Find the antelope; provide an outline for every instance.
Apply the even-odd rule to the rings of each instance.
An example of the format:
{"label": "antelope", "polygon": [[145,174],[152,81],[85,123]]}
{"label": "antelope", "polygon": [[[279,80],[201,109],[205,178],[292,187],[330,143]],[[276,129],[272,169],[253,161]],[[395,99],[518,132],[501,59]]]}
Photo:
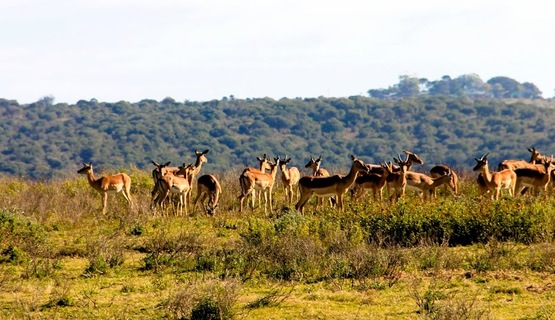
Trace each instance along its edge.
{"label": "antelope", "polygon": [[386,168],[388,164],[384,164],[380,164],[383,170],[383,174],[373,173],[359,175],[356,179],[354,185],[353,194],[353,198],[358,199],[362,197],[369,190],[373,190],[373,199],[376,201],[379,194],[380,203],[383,199],[382,192],[385,186],[389,172]]}
{"label": "antelope", "polygon": [[367,172],[368,170],[363,161],[351,154],[351,158],[353,162],[350,171],[346,176],[340,175],[336,175],[324,177],[310,176],[304,176],[299,180],[300,198],[294,208],[303,214],[305,205],[313,194],[315,194],[320,197],[324,197],[335,196],[337,200],[338,209],[343,210],[343,194],[354,184],[359,172]]}
{"label": "antelope", "polygon": [[197,179],[197,194],[194,200],[193,205],[193,210],[195,210],[197,202],[200,199],[201,204],[204,204],[205,199],[208,198],[208,202],[205,208],[207,214],[212,215],[214,214],[218,205],[219,197],[222,191],[220,184],[214,175],[203,175]]}
{"label": "antelope", "polygon": [[126,173],[119,173],[114,175],[104,176],[96,179],[94,175],[92,163],[87,164],[83,162],[83,168],[79,169],[76,173],[86,175],[88,182],[91,187],[102,195],[102,212],[104,216],[106,213],[108,193],[113,192],[117,193],[121,192],[131,208],[132,202],[130,193],[131,183],[131,179]]}
{"label": "antelope", "polygon": [[447,174],[434,178],[429,177],[425,174],[413,172],[407,172],[405,173],[407,183],[406,188],[419,192],[423,200],[425,200],[427,195],[430,201],[432,197],[436,188],[442,185],[450,182],[452,177],[452,172],[450,169]]}
{"label": "antelope", "polygon": [[[209,162],[205,155],[210,151],[207,149],[202,152],[195,150],[195,153],[196,159],[195,163],[189,171],[187,177],[192,191],[194,179],[200,172],[203,163]],[[187,195],[187,202],[190,203],[191,201],[191,193],[190,191]]]}
{"label": "antelope", "polygon": [[162,178],[158,181],[161,188],[161,196],[155,199],[156,204],[162,204],[169,197],[170,193],[178,194],[178,203],[176,211],[176,215],[182,215],[184,208],[186,216],[188,214],[187,209],[187,205],[186,198],[191,188],[187,176],[191,169],[192,165],[187,165],[183,164],[175,174],[169,171],[165,172]]}
{"label": "antelope", "polygon": [[[322,159],[322,158],[321,154],[318,159],[314,159],[311,155],[309,161],[305,166],[305,168],[308,168],[313,170],[312,176],[317,177],[326,177],[330,176],[330,173],[325,169],[320,167]],[[323,204],[323,200],[321,196],[317,195],[318,198],[316,203],[316,207],[317,207],[322,204]],[[334,200],[331,196],[329,200],[330,206],[334,206]]]}
{"label": "antelope", "polygon": [[297,200],[298,197],[298,188],[295,188],[298,184],[300,177],[300,172],[297,167],[293,167],[287,168],[287,164],[291,161],[291,158],[287,158],[287,154],[283,160],[280,159],[279,166],[281,173],[281,178],[285,191],[286,200],[291,204],[293,203],[293,194]]}
{"label": "antelope", "polygon": [[555,170],[555,165],[550,157],[547,161],[539,165],[535,165],[539,167],[535,169],[529,168],[518,168],[514,170],[517,177],[516,186],[516,192],[518,192],[524,187],[542,189],[546,199],[548,197],[547,188],[550,181],[553,170]]}
{"label": "antelope", "polygon": [[[252,167],[248,167],[244,169],[255,173],[264,173],[267,171],[265,170],[270,170],[270,161],[266,154],[264,154],[262,158],[261,158],[257,156],[257,160],[259,163],[259,169]],[[252,202],[254,205],[254,202],[256,198],[256,190],[252,190]],[[258,199],[259,205],[261,205],[261,201],[260,194],[259,192]]]}
{"label": "antelope", "polygon": [[[442,176],[444,176],[450,173],[451,175],[451,179],[449,182],[449,186],[453,191],[453,193],[456,197],[458,194],[458,177],[457,175],[449,166],[440,164],[441,165],[437,165],[430,169],[430,176],[433,178],[438,178]],[[435,188],[434,190],[434,197],[435,195]]]}
{"label": "antelope", "polygon": [[161,196],[161,192],[162,192],[159,180],[162,179],[164,173],[167,172],[167,168],[171,162],[167,162],[163,164],[160,164],[154,161],[151,161],[154,166],[156,167],[152,172],[152,177],[154,182],[154,186],[151,192],[151,209],[155,206],[157,202],[157,198]]}
{"label": "antelope", "polygon": [[[265,173],[258,171],[249,170],[249,168],[244,170],[239,179],[241,189],[241,193],[238,198],[240,201],[240,212],[243,212],[243,204],[245,197],[256,190],[261,191],[264,195],[265,204],[264,205],[264,212],[267,213],[267,207],[269,202],[270,212],[273,212],[272,201],[272,192],[278,167],[280,160],[279,158],[275,158],[276,163],[268,163],[270,167],[270,173]],[[255,199],[253,196],[251,209],[254,209]]]}
{"label": "antelope", "polygon": [[320,167],[322,159],[321,155],[318,159],[314,159],[311,155],[309,161],[305,166],[305,168],[309,168],[313,170],[313,176],[321,176],[323,177],[330,176],[330,173],[325,169]]}
{"label": "antelope", "polygon": [[511,160],[513,159],[503,160],[498,166],[498,172],[505,169],[509,169],[514,170],[518,168],[533,168],[536,163],[545,161],[546,157],[541,155],[534,147],[530,148],[527,148],[531,155],[529,163],[524,160]]}
{"label": "antelope", "polygon": [[[394,170],[393,166],[390,161],[384,168],[388,172],[387,181],[388,195],[390,195],[390,198],[397,200],[402,197],[405,193],[407,183],[406,174],[406,170],[408,166],[408,162],[400,159],[394,158],[394,161],[398,164],[399,168],[398,172]],[[391,194],[390,189],[393,188],[395,195]]]}
{"label": "antelope", "polygon": [[473,171],[481,172],[487,190],[495,190],[495,194],[490,195],[492,199],[498,200],[501,189],[507,189],[511,197],[514,196],[514,192],[515,190],[517,177],[515,172],[510,169],[506,169],[496,172],[490,173],[488,166],[488,161],[487,157],[490,153],[487,153],[479,159],[475,158],[477,165],[473,169]]}

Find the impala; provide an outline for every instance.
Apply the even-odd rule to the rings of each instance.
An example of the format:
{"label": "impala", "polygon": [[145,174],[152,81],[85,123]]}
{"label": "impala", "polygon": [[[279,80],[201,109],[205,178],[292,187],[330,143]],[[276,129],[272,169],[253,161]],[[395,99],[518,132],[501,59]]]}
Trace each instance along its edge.
{"label": "impala", "polygon": [[[430,169],[430,176],[433,178],[437,178],[443,176],[444,176],[450,173],[451,175],[451,179],[449,182],[449,186],[453,191],[454,196],[458,195],[458,177],[456,173],[449,166],[445,165],[437,165]],[[435,195],[435,188],[434,190],[434,197]]]}
{"label": "impala", "polygon": [[514,196],[514,192],[515,190],[517,177],[515,172],[510,169],[506,169],[496,172],[490,173],[488,166],[488,161],[487,157],[490,153],[487,153],[479,159],[475,158],[477,165],[473,169],[473,171],[481,172],[487,190],[495,190],[495,194],[491,195],[492,199],[498,200],[499,198],[500,190],[507,189],[510,195],[510,196]]}
{"label": "impala", "polygon": [[[408,162],[404,161],[399,158],[394,158],[394,161],[399,165],[399,170],[395,171],[390,161],[385,167],[385,169],[388,172],[387,181],[388,194],[391,200],[397,200],[402,197],[405,193],[407,183],[406,176],[406,170],[408,166]],[[391,194],[391,189],[394,189],[394,194]]]}
{"label": "impala", "polygon": [[337,200],[337,204],[340,210],[343,210],[343,195],[352,185],[355,181],[359,172],[367,172],[368,170],[363,161],[351,155],[351,158],[353,162],[350,171],[346,176],[340,175],[336,175],[324,177],[308,176],[303,177],[299,180],[300,198],[295,207],[302,214],[304,211],[304,207],[312,195],[315,194],[320,197],[324,197],[335,196]]}
{"label": "impala", "polygon": [[[194,178],[199,174],[203,163],[209,162],[205,155],[210,151],[207,149],[202,152],[195,150],[195,153],[196,159],[195,163],[188,172],[188,181],[192,190],[193,186]],[[187,195],[187,202],[190,203],[191,201],[191,193],[190,191]]]}
{"label": "impala", "polygon": [[539,168],[534,169],[530,168],[519,168],[514,170],[517,177],[516,186],[516,192],[519,192],[523,187],[534,188],[543,190],[544,195],[547,199],[548,196],[547,189],[549,183],[551,179],[551,175],[555,167],[550,157],[543,164],[537,165]]}
{"label": "impala", "polygon": [[279,166],[281,173],[281,178],[285,191],[285,196],[287,201],[291,204],[293,203],[293,197],[295,194],[295,198],[298,199],[298,190],[297,186],[300,178],[300,172],[297,167],[293,167],[287,168],[287,164],[291,161],[291,158],[287,158],[287,154],[282,162],[278,155],[279,162]]}
{"label": "impala", "polygon": [[175,174],[169,171],[164,173],[163,177],[158,181],[161,188],[161,196],[155,200],[156,204],[162,205],[167,198],[168,198],[170,194],[174,193],[178,195],[178,202],[176,211],[177,215],[183,215],[183,208],[185,211],[186,216],[187,214],[187,206],[186,199],[187,195],[190,191],[190,185],[188,181],[187,174],[190,169],[192,165],[184,165],[178,168],[180,169]]}
{"label": "impala", "polygon": [[[264,173],[267,171],[265,170],[270,170],[270,161],[266,154],[264,154],[262,158],[261,158],[257,156],[257,160],[259,163],[259,168],[249,167],[248,167],[243,170],[248,170],[249,172],[258,173]],[[252,198],[253,204],[256,199],[256,190],[252,190]],[[261,204],[261,196],[259,192],[258,194],[258,202],[260,206]]]}
{"label": "impala", "polygon": [[196,205],[198,200],[200,199],[201,204],[204,204],[205,199],[208,198],[208,202],[205,207],[206,213],[209,215],[213,215],[215,212],[218,205],[219,197],[222,191],[221,187],[216,177],[212,175],[203,175],[198,178],[197,185],[197,194],[194,200],[193,205],[193,210],[196,210]]}
{"label": "impala", "polygon": [[373,198],[376,202],[378,196],[379,196],[380,204],[383,199],[382,193],[387,181],[387,176],[389,175],[389,171],[386,169],[387,165],[385,163],[380,165],[384,172],[380,174],[376,173],[371,173],[360,175],[356,178],[354,185],[353,192],[353,198],[358,199],[365,195],[368,190],[373,190]]}
{"label": "impala", "polygon": [[151,192],[151,209],[155,206],[157,202],[157,198],[160,197],[162,192],[160,184],[160,179],[162,179],[163,175],[167,170],[166,169],[169,165],[172,162],[167,162],[163,164],[160,164],[154,161],[151,161],[154,166],[156,167],[152,172],[152,177],[154,182],[154,186]]}
{"label": "impala", "polygon": [[547,157],[541,155],[535,148],[528,148],[528,150],[531,154],[531,157],[529,163],[524,160],[511,160],[513,159],[503,160],[498,166],[498,172],[505,169],[509,169],[514,170],[518,168],[533,168],[533,165],[540,162],[544,162]]}
{"label": "impala", "polygon": [[[244,170],[239,179],[241,189],[241,193],[239,197],[240,203],[240,212],[243,212],[243,204],[245,197],[257,190],[263,193],[265,202],[264,207],[265,214],[267,211],[267,207],[269,202],[270,212],[273,212],[272,201],[272,192],[279,163],[279,158],[275,158],[276,163],[269,163],[270,169],[270,173],[265,173],[253,171],[248,168]],[[255,201],[253,196],[251,208],[254,209]]]}
{"label": "impala", "polygon": [[130,177],[124,173],[119,173],[114,175],[104,176],[96,179],[94,175],[92,163],[87,164],[83,162],[83,168],[77,171],[77,173],[86,175],[88,182],[91,187],[102,195],[102,205],[103,207],[102,212],[105,216],[106,212],[108,193],[114,192],[117,193],[122,192],[130,207],[132,205],[131,194],[130,196],[131,181]]}
{"label": "impala", "polygon": [[314,159],[311,155],[309,161],[305,166],[305,168],[309,168],[313,170],[313,176],[324,176],[322,177],[330,176],[329,172],[325,169],[320,167],[322,159],[321,155],[318,159]]}
{"label": "impala", "polygon": [[[330,173],[325,169],[320,167],[322,159],[322,158],[321,154],[318,159],[314,159],[311,155],[309,161],[305,166],[305,168],[308,168],[313,170],[312,176],[317,177],[325,177],[330,176]],[[323,204],[323,197],[325,196],[321,196],[317,195],[318,198],[316,202],[316,207]],[[329,200],[330,206],[333,206],[335,202],[335,199],[331,196]]]}
{"label": "impala", "polygon": [[419,192],[422,199],[425,200],[427,196],[430,201],[432,197],[436,188],[451,181],[452,173],[450,169],[445,176],[443,175],[436,178],[433,178],[422,173],[412,172],[413,171],[406,172],[405,176],[407,181],[406,188],[412,190]]}

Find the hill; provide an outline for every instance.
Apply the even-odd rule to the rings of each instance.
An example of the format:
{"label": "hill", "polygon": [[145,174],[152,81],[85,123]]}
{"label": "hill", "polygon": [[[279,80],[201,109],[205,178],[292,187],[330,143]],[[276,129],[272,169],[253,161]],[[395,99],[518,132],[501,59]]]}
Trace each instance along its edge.
{"label": "hill", "polygon": [[555,123],[555,102],[551,100],[507,100],[425,95],[391,100],[357,96],[346,98],[303,98],[274,100],[270,98],[238,99],[232,97],[204,102],[178,102],[169,97],[162,101],[144,100],[134,103],[123,101],[115,103],[82,100],[74,104],[56,103],[46,98],[31,104],[20,104],[12,100],[0,99],[0,113],[3,120],[0,124],[0,172],[6,175],[22,176],[34,179],[44,179],[73,176],[82,162],[93,162],[98,169],[113,170],[128,168],[152,169],[151,160],[179,164],[194,161],[194,150],[210,149],[208,171],[223,171],[255,164],[255,157],[265,153],[272,157],[286,154],[292,158],[292,165],[303,166],[311,155],[324,157],[323,166],[345,168],[349,162],[349,155],[354,154],[368,162],[388,160],[405,150],[417,152],[430,167],[436,163],[445,163],[462,169],[474,165],[474,159],[489,151],[492,164],[506,158],[529,158],[528,147],[534,147],[546,154],[553,152],[552,142],[555,135],[550,124]]}

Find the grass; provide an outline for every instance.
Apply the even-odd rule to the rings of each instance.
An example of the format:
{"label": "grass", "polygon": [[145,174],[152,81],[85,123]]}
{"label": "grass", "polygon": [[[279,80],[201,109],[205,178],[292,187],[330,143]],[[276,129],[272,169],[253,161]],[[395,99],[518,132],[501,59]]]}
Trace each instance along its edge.
{"label": "grass", "polygon": [[413,195],[396,204],[376,206],[369,197],[360,203],[349,203],[344,213],[326,208],[300,215],[283,203],[283,189],[275,188],[275,212],[265,215],[261,209],[239,213],[236,198],[240,190],[232,173],[219,177],[224,191],[217,215],[208,216],[196,211],[187,217],[161,216],[148,209],[151,184],[148,172],[129,172],[135,182],[132,192],[136,205],[129,211],[121,195],[109,197],[107,216],[102,216],[100,198],[82,179],[39,182],[7,177],[0,180],[0,319],[57,319],[76,318],[99,319],[196,319],[201,318],[250,319],[551,319],[555,314],[555,256],[553,212],[555,202],[529,197],[492,202],[478,199],[472,183],[463,182],[461,198],[443,196],[432,203],[423,203]]}

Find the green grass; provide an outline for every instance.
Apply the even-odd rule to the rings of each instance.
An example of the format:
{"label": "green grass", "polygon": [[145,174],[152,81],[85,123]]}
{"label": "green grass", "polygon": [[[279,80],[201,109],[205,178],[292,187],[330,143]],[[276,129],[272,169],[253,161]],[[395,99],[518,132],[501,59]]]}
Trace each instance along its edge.
{"label": "green grass", "polygon": [[121,195],[110,195],[106,217],[101,214],[100,196],[89,187],[84,179],[36,182],[13,178],[0,178],[0,318],[53,319],[79,318],[98,319],[191,319],[218,316],[229,319],[550,319],[555,315],[554,288],[555,259],[553,201],[529,197],[491,201],[478,199],[473,184],[463,183],[461,197],[442,196],[432,203],[423,203],[411,193],[401,202],[380,207],[369,198],[359,203],[348,202],[344,213],[325,207],[314,212],[312,203],[303,217],[283,203],[284,195],[280,186],[276,187],[274,212],[266,215],[260,209],[238,213],[238,185],[233,172],[220,177],[224,191],[218,213],[211,217],[191,210],[188,217],[160,216],[149,209],[151,183],[147,172],[129,172],[135,182],[132,192],[136,204],[129,210]]}

